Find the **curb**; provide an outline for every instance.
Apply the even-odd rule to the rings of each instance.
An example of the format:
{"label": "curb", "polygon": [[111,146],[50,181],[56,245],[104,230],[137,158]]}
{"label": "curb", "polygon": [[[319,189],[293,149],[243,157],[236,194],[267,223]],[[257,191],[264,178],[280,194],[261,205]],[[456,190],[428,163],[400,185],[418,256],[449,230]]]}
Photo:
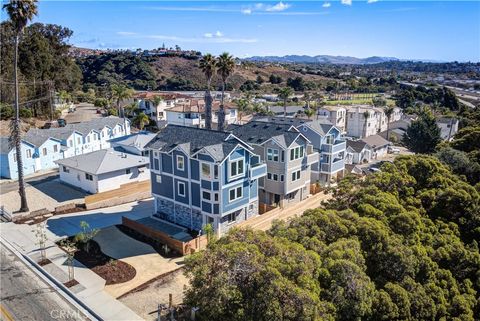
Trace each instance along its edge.
{"label": "curb", "polygon": [[0,235],[0,243],[9,249],[16,256],[34,273],[50,286],[64,299],[71,304],[77,309],[88,319],[94,321],[102,321],[104,320],[84,303],[73,294],[70,290],[52,276],[42,269],[39,265],[26,255],[23,254],[15,248],[15,247],[2,237]]}

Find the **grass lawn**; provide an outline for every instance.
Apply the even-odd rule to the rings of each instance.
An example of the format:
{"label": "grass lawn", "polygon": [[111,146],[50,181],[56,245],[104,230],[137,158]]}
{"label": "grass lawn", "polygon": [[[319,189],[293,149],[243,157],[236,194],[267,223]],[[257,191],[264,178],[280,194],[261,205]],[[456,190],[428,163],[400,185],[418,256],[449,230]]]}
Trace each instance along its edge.
{"label": "grass lawn", "polygon": [[[345,105],[364,104],[372,104],[372,99],[355,99],[351,100],[327,100],[325,101],[327,105]],[[390,106],[395,106],[395,100],[391,99],[387,99],[387,105]]]}

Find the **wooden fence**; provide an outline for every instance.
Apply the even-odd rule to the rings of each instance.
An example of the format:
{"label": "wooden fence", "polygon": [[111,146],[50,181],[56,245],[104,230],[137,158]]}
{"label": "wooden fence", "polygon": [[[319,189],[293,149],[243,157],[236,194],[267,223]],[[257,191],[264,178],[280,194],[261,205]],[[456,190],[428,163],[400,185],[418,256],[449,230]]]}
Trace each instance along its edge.
{"label": "wooden fence", "polygon": [[119,189],[112,190],[91,195],[85,197],[85,205],[87,210],[93,209],[112,206],[118,205],[143,199],[151,197],[151,184],[150,180],[145,180],[145,181],[129,183],[121,185]]}
{"label": "wooden fence", "polygon": [[129,219],[125,217],[122,217],[122,225],[123,225],[149,238],[156,240],[174,250],[178,253],[182,255],[186,255],[191,254],[200,250],[206,248],[208,241],[206,235],[200,236],[187,242],[184,242],[173,238],[169,235],[163,232]]}
{"label": "wooden fence", "polygon": [[263,214],[274,209],[278,207],[279,206],[270,205],[263,203],[259,203],[259,214]]}

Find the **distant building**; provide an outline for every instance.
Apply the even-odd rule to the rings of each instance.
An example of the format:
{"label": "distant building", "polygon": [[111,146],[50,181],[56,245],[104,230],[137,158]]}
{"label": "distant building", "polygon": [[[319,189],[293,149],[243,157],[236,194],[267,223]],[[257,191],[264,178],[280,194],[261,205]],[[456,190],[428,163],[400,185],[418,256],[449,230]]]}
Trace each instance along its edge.
{"label": "distant building", "polygon": [[377,134],[387,130],[387,125],[400,119],[401,117],[401,110],[397,107],[395,107],[393,113],[390,118],[390,120],[388,120],[384,109],[367,105],[356,105],[347,107],[346,128],[346,134],[351,137],[362,138]]}
{"label": "distant building", "polygon": [[156,137],[156,134],[146,131],[142,131],[137,133],[117,138],[110,140],[111,147],[117,151],[124,152],[136,155],[144,156],[148,156],[148,150],[144,148],[148,143]]}
{"label": "distant building", "polygon": [[[165,109],[167,123],[173,125],[203,128],[205,127],[205,103],[203,99],[193,99],[188,102],[175,104],[174,108]],[[238,117],[237,107],[230,103],[225,103],[224,109],[225,115],[225,121],[226,125],[237,123]],[[220,109],[220,101],[214,101],[212,105],[212,125],[215,126],[218,124],[218,113]]]}
{"label": "distant building", "polygon": [[345,164],[358,164],[369,163],[371,159],[372,155],[372,150],[370,146],[366,143],[362,141],[347,140],[346,145],[347,145],[346,152]]}
{"label": "distant building", "polygon": [[326,119],[331,123],[338,129],[339,129],[342,134],[346,133],[346,119],[347,115],[346,108],[345,108],[341,106],[336,107],[334,106],[323,106],[317,110],[317,116],[321,117]]}
{"label": "distant building", "polygon": [[449,141],[453,140],[454,136],[458,132],[459,128],[459,120],[455,118],[451,118],[444,117],[437,119],[437,124],[441,131],[441,138],[444,140]]}
{"label": "distant building", "polygon": [[123,184],[148,180],[151,176],[148,168],[149,162],[149,158],[116,151],[109,149],[105,149],[64,159],[60,159],[55,162],[60,166],[60,181],[76,187],[93,194],[107,191],[117,189]]}

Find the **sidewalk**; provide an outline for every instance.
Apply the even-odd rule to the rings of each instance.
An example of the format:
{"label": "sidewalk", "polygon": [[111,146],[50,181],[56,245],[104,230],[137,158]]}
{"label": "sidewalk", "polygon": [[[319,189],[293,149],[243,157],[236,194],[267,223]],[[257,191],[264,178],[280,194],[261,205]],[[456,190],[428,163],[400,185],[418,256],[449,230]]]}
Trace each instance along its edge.
{"label": "sidewalk", "polygon": [[[152,210],[151,200],[140,202],[135,202],[109,208],[56,216],[47,220],[46,234],[48,239],[47,244],[47,257],[55,266],[50,267],[60,278],[64,278],[63,272],[68,275],[68,267],[66,263],[66,254],[54,243],[66,236],[74,235],[80,231],[80,221],[87,221],[92,228],[102,228],[121,223],[121,216],[126,216],[132,219],[136,220],[150,215]],[[139,316],[105,291],[105,280],[75,260],[75,279],[80,283],[81,287],[74,291],[79,299],[104,319],[117,321],[143,320]],[[0,224],[0,230],[2,237],[6,239],[22,253],[31,257],[38,257],[38,247],[35,235],[35,226],[23,224],[15,224],[10,222]]]}

